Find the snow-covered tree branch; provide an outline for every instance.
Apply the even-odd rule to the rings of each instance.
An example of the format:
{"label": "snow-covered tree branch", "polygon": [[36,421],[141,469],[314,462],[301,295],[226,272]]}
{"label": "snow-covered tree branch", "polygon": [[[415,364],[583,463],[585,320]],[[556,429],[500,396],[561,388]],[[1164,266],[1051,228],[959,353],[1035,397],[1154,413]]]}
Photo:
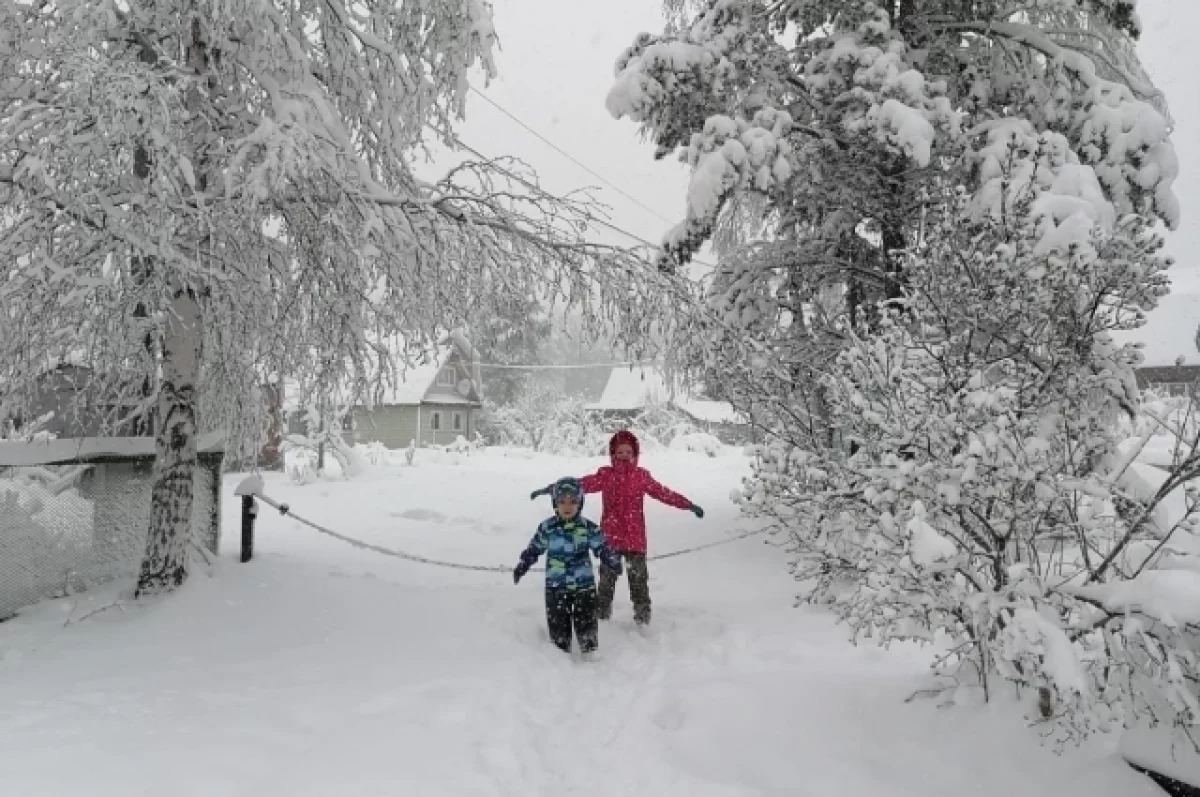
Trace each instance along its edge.
{"label": "snow-covered tree branch", "polygon": [[66,358],[92,368],[81,398],[107,408],[110,428],[153,420],[159,443],[154,519],[140,590],[152,594],[185,579],[196,429],[232,428],[256,437],[261,431],[261,387],[272,377],[320,376],[355,386],[392,377],[404,359],[384,343],[400,339],[412,351],[490,308],[541,292],[581,304],[595,324],[629,321],[632,330],[648,323],[631,315],[659,301],[648,289],[637,302],[612,303],[630,295],[642,265],[631,253],[589,245],[583,235],[596,211],[585,197],[552,198],[515,164],[494,161],[465,163],[432,185],[417,178],[411,164],[431,134],[452,141],[454,121],[464,112],[470,70],[494,74],[492,13],[480,0],[339,3],[324,0],[128,2],[68,1],[0,6],[0,186],[7,207],[0,221],[0,355],[6,412],[18,415],[49,365]]}

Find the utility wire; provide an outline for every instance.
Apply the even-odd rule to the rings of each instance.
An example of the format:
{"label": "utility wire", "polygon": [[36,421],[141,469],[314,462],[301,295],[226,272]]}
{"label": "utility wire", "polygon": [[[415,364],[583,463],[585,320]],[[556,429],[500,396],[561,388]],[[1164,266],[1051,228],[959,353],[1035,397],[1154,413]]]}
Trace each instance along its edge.
{"label": "utility wire", "polygon": [[605,363],[581,364],[552,364],[530,365],[503,364],[491,363],[473,363],[472,365],[482,368],[524,370],[554,370],[599,368],[640,367],[658,365],[657,361],[651,360],[643,361],[628,361]]}
{"label": "utility wire", "polygon": [[[457,145],[480,159],[491,163],[493,167],[513,180],[546,197],[555,198],[549,192],[508,169],[495,163],[493,159],[472,147],[456,134],[451,133],[447,136]],[[653,244],[645,239],[611,223],[590,212],[581,211],[582,215],[590,221],[640,243],[650,249],[659,250],[661,246]],[[716,270],[715,265],[694,257],[692,261],[708,268]],[[431,125],[432,129],[440,135],[447,135]]]}
{"label": "utility wire", "polygon": [[618,186],[559,146],[478,89],[473,85],[469,85],[470,90],[482,99],[535,137],[543,143],[615,191],[658,218],[668,224],[675,223]]}

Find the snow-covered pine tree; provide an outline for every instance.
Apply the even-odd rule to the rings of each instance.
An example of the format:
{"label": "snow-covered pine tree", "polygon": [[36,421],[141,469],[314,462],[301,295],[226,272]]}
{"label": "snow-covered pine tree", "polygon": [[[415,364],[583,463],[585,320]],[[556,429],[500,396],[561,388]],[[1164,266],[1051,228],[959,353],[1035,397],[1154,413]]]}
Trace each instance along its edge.
{"label": "snow-covered pine tree", "polygon": [[[1026,6],[952,0],[703,0],[669,0],[674,23],[664,36],[642,35],[616,63],[617,78],[607,100],[611,113],[638,121],[662,157],[674,152],[693,168],[685,219],[667,234],[663,268],[674,269],[715,234],[722,260],[710,288],[712,307],[722,316],[713,341],[686,334],[670,350],[722,372],[722,393],[755,417],[829,436],[822,399],[810,386],[845,343],[845,330],[852,317],[904,292],[903,254],[944,218],[958,194],[999,190],[978,152],[1016,123],[1033,133],[1060,132],[1068,142],[1065,157],[1095,168],[1101,189],[1121,214],[1135,212],[1176,224],[1179,210],[1170,188],[1177,171],[1163,102],[1137,62],[1133,41],[1139,31],[1132,3],[1050,0]],[[740,337],[764,343],[764,357],[743,357]],[[696,342],[708,352],[694,355]]]}
{"label": "snow-covered pine tree", "polygon": [[151,418],[157,439],[153,518],[138,589],[142,595],[172,589],[187,577],[187,538],[197,429],[227,428],[239,418],[263,416],[260,386],[272,376],[305,377],[337,351],[334,380],[368,381],[398,367],[379,341],[399,333],[414,347],[490,308],[536,294],[627,296],[637,268],[624,255],[586,245],[580,237],[590,215],[587,201],[551,198],[513,164],[466,161],[433,184],[416,177],[411,164],[429,135],[453,142],[453,122],[464,110],[470,69],[492,74],[495,37],[489,7],[479,0],[325,2],[321,0],[62,0],[0,5],[0,182],[5,210],[0,223],[0,363],[6,409],[26,406],[47,363],[71,356],[93,369],[86,395],[111,408],[110,428]]}

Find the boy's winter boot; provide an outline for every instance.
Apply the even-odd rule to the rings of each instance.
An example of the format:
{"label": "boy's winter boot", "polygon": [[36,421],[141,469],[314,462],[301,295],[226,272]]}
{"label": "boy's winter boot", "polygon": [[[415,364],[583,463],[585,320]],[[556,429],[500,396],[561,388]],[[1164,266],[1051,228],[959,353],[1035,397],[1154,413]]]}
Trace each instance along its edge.
{"label": "boy's winter boot", "polygon": [[601,563],[599,567],[599,581],[597,591],[597,601],[596,616],[598,620],[605,621],[610,620],[616,591],[617,581],[619,577],[612,569]]}

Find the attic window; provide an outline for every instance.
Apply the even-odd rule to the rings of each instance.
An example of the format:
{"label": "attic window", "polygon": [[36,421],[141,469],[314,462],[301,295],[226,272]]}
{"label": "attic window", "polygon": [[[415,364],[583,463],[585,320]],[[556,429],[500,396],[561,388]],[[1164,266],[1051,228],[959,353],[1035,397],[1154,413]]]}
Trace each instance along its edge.
{"label": "attic window", "polygon": [[437,379],[437,386],[452,387],[455,385],[455,375],[453,367],[445,367],[439,371]]}

